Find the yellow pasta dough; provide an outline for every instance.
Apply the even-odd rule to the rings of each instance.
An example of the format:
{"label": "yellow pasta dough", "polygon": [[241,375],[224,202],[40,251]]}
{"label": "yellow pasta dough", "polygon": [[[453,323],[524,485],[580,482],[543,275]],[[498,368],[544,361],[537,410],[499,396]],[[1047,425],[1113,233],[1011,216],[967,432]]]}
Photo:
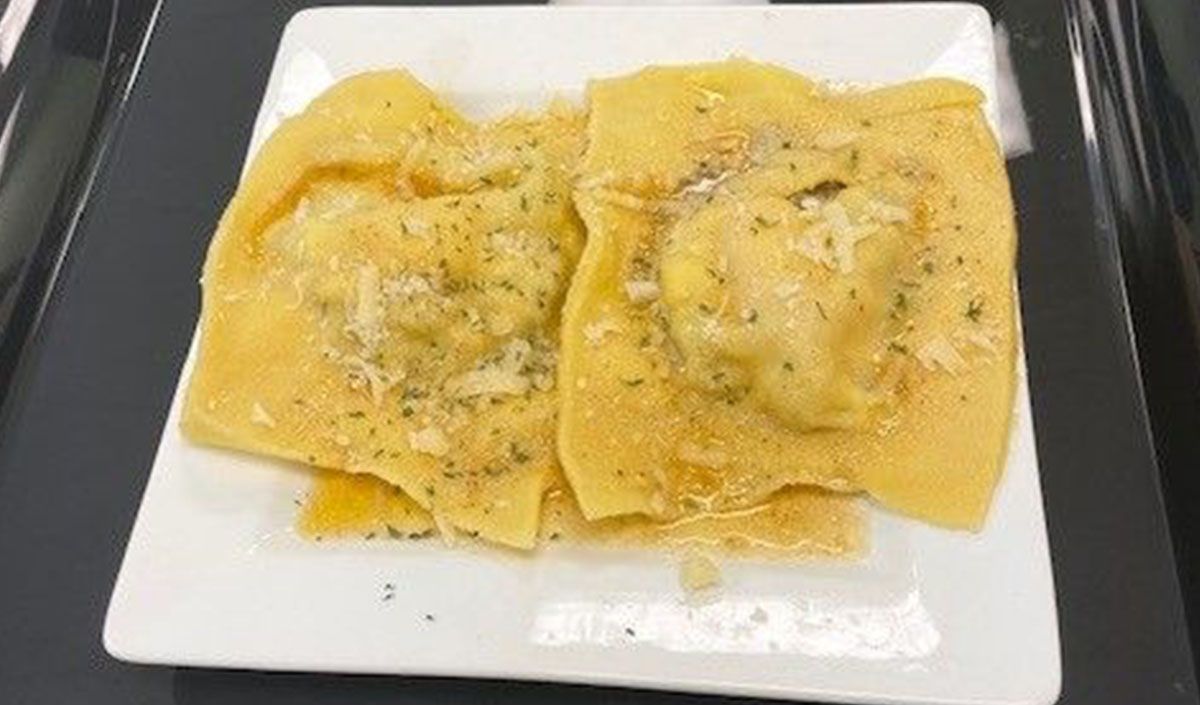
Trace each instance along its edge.
{"label": "yellow pasta dough", "polygon": [[554,467],[555,381],[559,308],[584,237],[570,204],[568,171],[577,161],[582,117],[561,109],[539,119],[518,116],[485,126],[469,124],[403,71],[365,74],[340,83],[281,126],[262,148],[223,216],[204,267],[200,349],[187,394],[183,424],[190,439],[357,473],[369,473],[399,487],[447,529],[470,531],[500,543],[529,548],[535,540],[543,491]]}
{"label": "yellow pasta dough", "polygon": [[835,93],[779,67],[737,61],[655,69],[591,84],[587,117],[564,106],[481,125],[467,121],[404,71],[370,72],[339,83],[278,129],[259,151],[223,217],[205,263],[200,345],[185,404],[183,430],[194,440],[324,467],[296,523],[304,536],[424,536],[436,530],[522,548],[560,539],[609,545],[704,546],[786,556],[855,554],[864,545],[862,513],[852,492],[866,491],[888,507],[941,525],[974,529],[981,524],[1004,459],[1014,387],[1013,223],[1003,164],[980,111],[980,93],[965,84],[934,79],[862,93]]}
{"label": "yellow pasta dough", "polygon": [[594,82],[589,91],[589,140],[575,201],[588,229],[588,242],[564,309],[559,456],[583,512],[590,519],[633,513],[669,518],[759,503],[782,487],[809,484],[845,491],[866,490],[888,507],[946,526],[976,528],[983,519],[1005,455],[1014,386],[1013,266],[1016,240],[1003,162],[981,114],[979,92],[954,81],[922,81],[859,94],[833,94],[784,69],[738,60],[716,64],[647,69],[631,76]]}
{"label": "yellow pasta dough", "polygon": [[401,490],[372,475],[347,473],[334,471],[322,471],[316,478],[297,518],[296,527],[302,536],[318,540],[329,537],[385,538],[423,538],[437,530],[432,515]]}

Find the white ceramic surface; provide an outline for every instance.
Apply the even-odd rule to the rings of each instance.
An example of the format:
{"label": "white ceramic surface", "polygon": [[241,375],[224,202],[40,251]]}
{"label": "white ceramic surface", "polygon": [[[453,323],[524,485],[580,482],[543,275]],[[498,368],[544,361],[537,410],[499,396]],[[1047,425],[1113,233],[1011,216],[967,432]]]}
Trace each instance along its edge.
{"label": "white ceramic surface", "polygon": [[[519,678],[866,703],[1046,704],[1057,699],[1061,669],[1054,597],[1023,364],[1009,462],[984,530],[979,535],[939,530],[872,509],[872,551],[862,561],[789,565],[727,560],[721,595],[700,605],[688,602],[678,586],[677,565],[663,556],[557,548],[526,556],[418,542],[307,543],[291,533],[295,504],[308,485],[307,471],[264,459],[192,446],[177,430],[182,393],[193,359],[188,356],[107,615],[103,643],[114,657],[136,662],[246,668]],[[968,4],[698,8],[319,9],[301,12],[287,25],[254,130],[250,154],[280,121],[340,77],[371,68],[404,66],[475,117],[541,104],[555,93],[578,96],[587,78],[625,72],[647,64],[718,59],[734,54],[779,63],[815,76],[856,83],[890,82],[928,75],[954,76],[976,83],[995,104],[991,26],[986,11]]]}

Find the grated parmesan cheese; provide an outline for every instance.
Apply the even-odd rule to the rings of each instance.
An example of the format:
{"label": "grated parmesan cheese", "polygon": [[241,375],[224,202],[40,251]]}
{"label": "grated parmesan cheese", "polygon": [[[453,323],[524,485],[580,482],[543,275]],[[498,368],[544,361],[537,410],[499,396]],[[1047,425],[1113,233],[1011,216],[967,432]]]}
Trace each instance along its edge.
{"label": "grated parmesan cheese", "polygon": [[458,544],[458,532],[455,526],[440,511],[432,511],[432,517],[433,521],[445,545],[452,548]]}
{"label": "grated parmesan cheese", "polygon": [[531,360],[534,351],[529,341],[517,338],[511,341],[502,349],[499,357],[461,375],[452,380],[449,385],[456,397],[467,398],[482,395],[520,395],[525,393],[536,383],[541,387],[548,383],[540,376],[534,380],[525,371],[527,362]]}
{"label": "grated parmesan cheese", "polygon": [[408,233],[423,237],[430,232],[430,225],[427,221],[410,216],[403,220],[403,230]]}
{"label": "grated parmesan cheese", "polygon": [[730,171],[724,171],[714,176],[704,176],[694,181],[689,182],[678,190],[679,195],[706,195],[716,190],[719,185],[734,174]]}
{"label": "grated parmesan cheese", "polygon": [[780,130],[773,126],[766,126],[751,136],[747,151],[747,155],[751,163],[757,165],[765,163],[767,159],[780,149],[784,141],[784,137]]}
{"label": "grated parmesan cheese", "polygon": [[411,297],[419,295],[435,293],[435,288],[428,278],[420,274],[408,273],[403,273],[395,277],[382,281],[382,291],[388,298]]}
{"label": "grated parmesan cheese", "polygon": [[705,447],[689,442],[684,442],[677,448],[677,457],[681,460],[691,464],[714,469],[719,469],[725,466],[729,460],[728,454],[719,448]]}
{"label": "grated parmesan cheese", "polygon": [[833,202],[824,207],[825,216],[832,231],[833,241],[833,256],[839,271],[845,273],[853,271],[855,263],[854,258],[854,247],[862,240],[874,233],[878,228],[873,225],[851,225],[846,209],[839,203]]}
{"label": "grated parmesan cheese", "polygon": [[298,200],[296,208],[293,213],[293,222],[298,224],[307,219],[309,213],[310,201],[307,197],[303,197]]}
{"label": "grated parmesan cheese", "polygon": [[661,289],[657,282],[645,280],[630,280],[625,282],[625,287],[626,293],[630,301],[634,303],[643,303],[655,300],[659,298],[661,294]]}
{"label": "grated parmesan cheese", "polygon": [[380,344],[385,336],[383,325],[384,312],[381,291],[381,282],[378,268],[373,264],[368,263],[359,267],[356,284],[356,303],[344,330],[355,337],[367,350],[372,350]]}
{"label": "grated parmesan cheese", "polygon": [[710,106],[725,102],[726,98],[722,93],[713,90],[700,85],[692,84],[688,86],[699,94],[705,99],[706,103]]}
{"label": "grated parmesan cheese", "polygon": [[350,191],[349,193],[339,193],[325,205],[325,210],[318,216],[323,220],[329,221],[337,218],[355,209],[358,203],[359,195]]}
{"label": "grated parmesan cheese", "polygon": [[260,403],[254,402],[251,409],[250,416],[250,421],[254,424],[272,428],[276,427],[276,422],[273,418]]}
{"label": "grated parmesan cheese", "polygon": [[774,286],[774,292],[777,298],[782,301],[788,301],[799,295],[803,288],[799,282],[784,282]]}
{"label": "grated parmesan cheese", "polygon": [[583,189],[590,189],[605,186],[616,180],[616,174],[611,170],[607,170],[603,172],[589,177],[578,180],[577,187]]}
{"label": "grated parmesan cheese", "polygon": [[376,406],[380,405],[386,392],[396,385],[405,375],[386,371],[377,365],[364,359],[357,355],[349,354],[336,358],[347,368],[347,374],[352,388],[360,388],[365,386],[368,390],[372,401]]}
{"label": "grated parmesan cheese", "polygon": [[992,331],[985,329],[959,329],[953,334],[954,340],[968,343],[989,353],[995,353],[997,350],[995,339],[995,335]]}
{"label": "grated parmesan cheese", "polygon": [[438,457],[446,455],[450,449],[448,440],[440,427],[430,426],[419,431],[409,432],[408,437],[409,446],[413,451]]}
{"label": "grated parmesan cheese", "polygon": [[927,370],[934,371],[940,368],[954,375],[967,367],[967,363],[951,342],[944,335],[939,335],[926,343],[917,351],[916,355],[918,359]]}
{"label": "grated parmesan cheese", "polygon": [[818,134],[814,139],[814,145],[817,149],[825,151],[833,151],[849,145],[855,142],[859,137],[858,133],[848,131],[830,130]]}
{"label": "grated parmesan cheese", "polygon": [[906,223],[911,221],[912,216],[910,211],[905,208],[880,201],[870,201],[867,207],[868,209],[867,214],[869,218],[879,222],[887,224]]}
{"label": "grated parmesan cheese", "polygon": [[815,196],[811,195],[808,195],[801,198],[799,204],[801,209],[805,211],[814,212],[819,210],[821,206],[821,200]]}
{"label": "grated parmesan cheese", "polygon": [[622,329],[609,319],[605,318],[586,325],[583,329],[584,336],[590,346],[597,347],[602,344],[606,335],[611,332],[618,332]]}
{"label": "grated parmesan cheese", "polygon": [[530,389],[530,380],[518,373],[511,370],[494,367],[489,367],[481,370],[472,370],[456,378],[454,384],[456,398],[466,398],[483,395],[521,395]]}
{"label": "grated parmesan cheese", "polygon": [[555,377],[552,372],[547,374],[536,374],[529,376],[533,387],[539,391],[545,392],[550,391],[554,388],[555,382]]}
{"label": "grated parmesan cheese", "polygon": [[484,324],[482,316],[476,308],[468,305],[463,312],[467,319],[468,325],[471,330],[475,332],[480,332],[484,330]]}
{"label": "grated parmesan cheese", "polygon": [[852,224],[844,207],[840,203],[831,202],[821,208],[822,220],[806,229],[800,236],[791,239],[787,245],[789,250],[800,253],[809,259],[830,269],[845,273],[853,272],[855,265],[855,245],[878,231],[878,226],[873,224]]}
{"label": "grated parmesan cheese", "polygon": [[489,324],[489,332],[496,337],[503,337],[513,332],[515,325],[511,319],[503,314],[499,314],[492,319]]}
{"label": "grated parmesan cheese", "polygon": [[488,235],[489,244],[492,249],[503,255],[516,258],[525,257],[529,250],[531,243],[527,235],[523,233],[513,233],[502,231],[495,231]]}

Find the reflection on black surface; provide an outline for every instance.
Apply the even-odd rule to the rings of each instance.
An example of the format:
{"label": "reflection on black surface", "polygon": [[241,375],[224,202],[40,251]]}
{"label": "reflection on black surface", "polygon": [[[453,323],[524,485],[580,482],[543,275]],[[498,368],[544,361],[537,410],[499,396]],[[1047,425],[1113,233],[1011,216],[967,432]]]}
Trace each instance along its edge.
{"label": "reflection on black surface", "polygon": [[[59,189],[69,179],[86,133],[99,91],[99,70],[109,23],[98,3],[90,7],[87,19],[94,32],[63,32],[60,25],[43,16],[31,30],[42,34],[40,25],[50,20],[55,30],[50,33],[53,46],[64,51],[50,51],[50,46],[21,46],[0,84],[0,101],[6,117],[4,133],[0,141],[0,283],[0,321],[11,321],[31,251],[45,226]],[[40,36],[26,36],[25,42],[42,40]],[[43,15],[51,4],[42,3]]]}
{"label": "reflection on black surface", "polygon": [[105,147],[105,139],[117,113],[153,4],[149,1],[92,0],[85,3],[72,0],[38,0],[10,60],[0,75],[0,248],[0,401],[5,397],[23,347],[35,329],[71,235],[77,207],[86,192],[95,163]]}
{"label": "reflection on black surface", "polygon": [[1183,592],[1187,599],[1194,642],[1200,629],[1200,520],[1193,507],[1200,499],[1200,333],[1200,224],[1196,220],[1200,165],[1196,138],[1200,117],[1200,3],[1165,0],[1128,3],[1099,0],[1081,0],[1075,4],[1079,51],[1086,68],[1096,133],[1091,158],[1101,208],[1106,210],[1118,237],[1135,340]]}

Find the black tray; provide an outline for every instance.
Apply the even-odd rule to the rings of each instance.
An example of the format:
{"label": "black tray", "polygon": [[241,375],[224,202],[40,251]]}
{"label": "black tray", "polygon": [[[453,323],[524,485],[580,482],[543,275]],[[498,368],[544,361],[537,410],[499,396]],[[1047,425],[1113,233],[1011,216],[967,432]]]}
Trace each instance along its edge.
{"label": "black tray", "polygon": [[[197,274],[213,225],[232,190],[280,31],[292,12],[313,2],[165,1],[127,105],[91,126],[92,136],[108,147],[87,152],[99,167],[91,184],[86,159],[73,172],[54,214],[74,215],[69,193],[85,195],[77,225],[70,217],[50,218],[41,258],[46,308],[24,309],[27,334],[0,349],[0,364],[11,374],[0,447],[0,703],[380,703],[448,701],[701,703],[711,698],[580,687],[414,678],[339,677],[137,667],[117,663],[103,652],[99,637],[103,614],[198,310]],[[1100,14],[1081,25],[1064,4],[1047,0],[986,3],[1008,32],[1036,150],[1009,163],[1022,238],[1019,267],[1030,382],[1059,607],[1064,673],[1063,704],[1197,703],[1196,683],[1152,436],[1132,342],[1122,261],[1121,226],[1109,199],[1121,186],[1111,159],[1085,140],[1071,49],[1104,39]],[[136,45],[100,58],[115,86],[136,62]],[[123,11],[148,10],[113,26],[117,34],[148,18],[151,2],[129,2]],[[1112,83],[1093,86],[1092,99]]]}

